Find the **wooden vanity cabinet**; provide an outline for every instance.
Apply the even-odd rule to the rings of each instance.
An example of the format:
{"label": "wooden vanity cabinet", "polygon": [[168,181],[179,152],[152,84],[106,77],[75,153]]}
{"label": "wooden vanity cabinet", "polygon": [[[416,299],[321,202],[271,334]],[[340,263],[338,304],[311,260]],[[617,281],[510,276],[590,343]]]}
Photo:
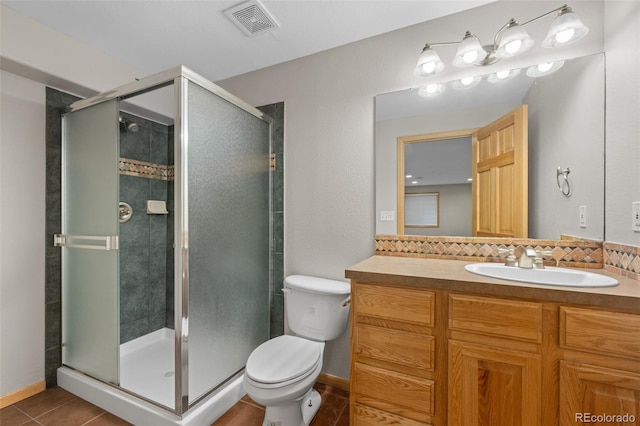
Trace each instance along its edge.
{"label": "wooden vanity cabinet", "polygon": [[436,391],[435,356],[436,346],[443,343],[437,341],[434,328],[435,320],[436,292],[411,288],[374,285],[352,282],[351,353],[351,389],[350,424],[355,426],[389,424],[416,425],[430,425],[436,413],[435,396]]}
{"label": "wooden vanity cabinet", "polygon": [[542,305],[538,303],[456,294],[449,294],[449,322],[450,338],[448,344],[448,421],[448,425],[535,426],[541,425],[541,372],[542,364],[540,347],[542,342]]}
{"label": "wooden vanity cabinet", "polygon": [[574,306],[553,302],[477,295],[424,287],[371,283],[352,280],[350,424],[355,426],[384,424],[451,426],[455,425],[526,426],[553,425],[569,426],[589,423],[578,418],[593,415],[627,415],[626,422],[606,422],[610,424],[640,426],[640,314],[617,312],[591,306]]}
{"label": "wooden vanity cabinet", "polygon": [[586,416],[610,415],[600,424],[631,425],[640,426],[640,315],[620,313],[602,310],[562,306],[560,310],[560,345],[563,349],[563,358],[560,362],[560,425],[580,424],[579,420],[586,423]]}

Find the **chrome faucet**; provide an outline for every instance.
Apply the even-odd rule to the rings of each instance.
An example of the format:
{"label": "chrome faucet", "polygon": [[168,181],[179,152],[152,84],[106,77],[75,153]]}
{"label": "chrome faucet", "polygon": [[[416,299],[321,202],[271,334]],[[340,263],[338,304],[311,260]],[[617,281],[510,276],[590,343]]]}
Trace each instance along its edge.
{"label": "chrome faucet", "polygon": [[528,247],[522,254],[518,263],[518,267],[529,269],[545,269],[543,256],[551,256],[553,252],[549,251],[534,250]]}
{"label": "chrome faucet", "polygon": [[535,261],[537,254],[536,250],[530,248],[526,248],[523,252],[519,260],[518,265],[521,268],[530,269],[534,267]]}
{"label": "chrome faucet", "polygon": [[544,269],[544,261],[543,256],[552,256],[552,251],[544,251],[528,248],[524,250],[519,260],[516,258],[513,247],[509,249],[503,248],[498,248],[498,254],[508,254],[505,260],[505,266],[512,267],[518,267],[528,269]]}
{"label": "chrome faucet", "polygon": [[499,248],[498,251],[499,254],[509,254],[506,258],[505,266],[513,267],[517,267],[518,266],[518,262],[514,252],[514,248],[507,249]]}

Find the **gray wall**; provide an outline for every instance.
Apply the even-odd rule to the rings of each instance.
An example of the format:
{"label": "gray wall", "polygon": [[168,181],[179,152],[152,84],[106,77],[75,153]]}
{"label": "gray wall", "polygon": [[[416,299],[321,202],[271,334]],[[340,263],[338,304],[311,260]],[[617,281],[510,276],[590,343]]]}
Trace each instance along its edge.
{"label": "gray wall", "polygon": [[[454,40],[468,27],[477,32],[493,34],[510,16],[531,17],[549,11],[549,2],[527,1],[500,1],[474,9],[388,33],[225,80],[218,84],[255,106],[283,100],[287,104],[285,156],[288,171],[285,180],[285,274],[300,273],[340,279],[348,267],[372,255],[374,251],[375,209],[374,100],[376,94],[422,85],[426,80],[413,77],[412,71],[425,41]],[[510,67],[523,66],[550,56],[574,57],[603,51],[602,2],[580,2],[580,16],[590,29],[589,37],[559,52],[537,46],[527,53],[509,61]],[[323,371],[341,377],[349,377],[349,332],[326,345]],[[448,66],[438,78],[447,81],[463,76],[468,70]]]}
{"label": "gray wall", "polygon": [[[558,238],[562,234],[600,240],[604,239],[604,141],[605,137],[604,120],[604,55],[599,54],[566,62],[562,68],[549,76],[538,78],[523,100],[529,107],[529,237],[534,238]],[[560,192],[556,180],[557,167],[570,168],[569,178],[572,188],[572,195],[568,198]],[[580,228],[578,224],[578,208],[587,205],[587,228]]]}
{"label": "gray wall", "polygon": [[606,219],[606,240],[626,244],[640,246],[640,232],[631,231],[631,202],[640,201],[640,100],[640,31],[640,1],[614,1],[606,0],[605,5],[604,22],[605,26],[606,76]]}

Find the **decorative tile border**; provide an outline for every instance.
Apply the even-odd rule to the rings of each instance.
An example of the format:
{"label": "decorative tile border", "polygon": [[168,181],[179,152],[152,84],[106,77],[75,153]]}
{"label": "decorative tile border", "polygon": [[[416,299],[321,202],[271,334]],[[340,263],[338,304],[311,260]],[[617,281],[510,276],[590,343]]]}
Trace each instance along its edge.
{"label": "decorative tile border", "polygon": [[620,244],[605,241],[603,245],[604,251],[604,268],[609,271],[640,281],[640,247]]}
{"label": "decorative tile border", "polygon": [[494,262],[503,262],[507,255],[499,253],[498,249],[513,249],[518,258],[526,248],[544,251],[549,251],[553,254],[545,260],[545,265],[598,269],[602,269],[604,259],[602,242],[593,240],[579,239],[542,240],[536,239],[492,238],[472,237],[439,237],[417,236],[387,235],[375,235],[375,254],[379,255],[436,258],[459,260]]}
{"label": "decorative tile border", "polygon": [[119,158],[119,173],[121,174],[139,177],[169,181],[174,181],[174,165],[164,165],[124,158]]}

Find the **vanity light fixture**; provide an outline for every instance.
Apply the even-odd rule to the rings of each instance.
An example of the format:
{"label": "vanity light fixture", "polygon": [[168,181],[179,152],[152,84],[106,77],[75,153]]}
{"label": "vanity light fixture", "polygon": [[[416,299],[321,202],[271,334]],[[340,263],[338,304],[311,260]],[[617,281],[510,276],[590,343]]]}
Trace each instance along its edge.
{"label": "vanity light fixture", "polygon": [[446,86],[444,84],[438,83],[433,83],[419,88],[418,93],[420,96],[427,97],[436,96],[443,92],[444,91]]}
{"label": "vanity light fixture", "polygon": [[514,69],[510,70],[505,70],[499,71],[489,75],[486,80],[492,83],[501,83],[510,80],[520,74],[520,69]]}
{"label": "vanity light fixture", "polygon": [[494,64],[500,59],[520,55],[530,48],[535,43],[525,29],[526,25],[558,12],[558,15],[551,24],[546,37],[542,43],[543,47],[557,47],[571,44],[585,36],[589,30],[567,4],[520,24],[512,18],[495,34],[493,44],[482,45],[478,37],[467,30],[462,41],[433,43],[427,43],[424,47],[414,70],[414,75],[424,77],[436,74],[444,69],[444,64],[433,47],[444,45],[458,45],[455,57],[452,64],[457,67],[465,67],[473,65],[482,66]]}
{"label": "vanity light fixture", "polygon": [[480,83],[481,79],[481,76],[474,76],[472,77],[464,77],[460,79],[456,80],[451,83],[451,87],[455,89],[462,90],[468,89],[473,87]]}
{"label": "vanity light fixture", "polygon": [[527,76],[532,77],[540,77],[548,75],[560,69],[564,65],[564,61],[562,60],[560,61],[550,62],[534,65],[528,68],[526,72]]}

